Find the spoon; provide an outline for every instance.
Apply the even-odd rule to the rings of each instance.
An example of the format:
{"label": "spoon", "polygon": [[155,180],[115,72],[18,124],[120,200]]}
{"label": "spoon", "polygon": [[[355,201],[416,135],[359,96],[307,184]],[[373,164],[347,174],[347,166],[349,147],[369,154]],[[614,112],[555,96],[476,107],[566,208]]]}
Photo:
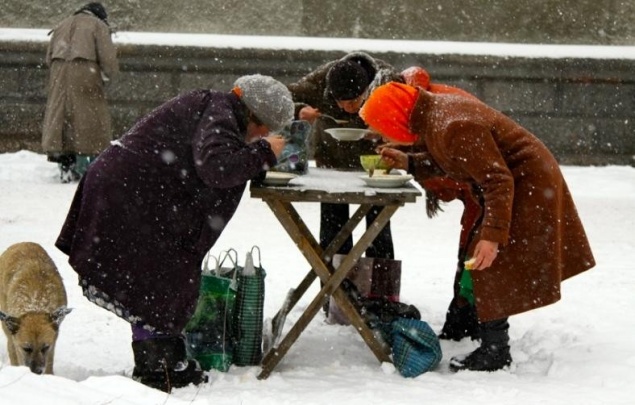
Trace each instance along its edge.
{"label": "spoon", "polygon": [[320,117],[328,118],[332,120],[337,124],[345,124],[349,122],[350,121],[346,120],[338,119],[332,116],[327,114],[322,113],[321,112]]}

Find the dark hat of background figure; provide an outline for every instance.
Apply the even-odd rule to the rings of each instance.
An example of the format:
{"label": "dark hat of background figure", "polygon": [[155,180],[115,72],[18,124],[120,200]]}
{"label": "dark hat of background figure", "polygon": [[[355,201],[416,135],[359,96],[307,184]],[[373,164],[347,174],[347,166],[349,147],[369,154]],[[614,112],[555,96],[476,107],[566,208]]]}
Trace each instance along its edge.
{"label": "dark hat of background figure", "polygon": [[78,14],[85,11],[88,11],[92,13],[107,24],[108,24],[107,17],[107,13],[105,7],[101,3],[97,2],[92,2],[85,5],[73,14]]}
{"label": "dark hat of background figure", "polygon": [[360,64],[350,60],[343,60],[335,63],[328,71],[326,79],[328,90],[336,100],[352,100],[362,95],[371,82],[367,72]]}

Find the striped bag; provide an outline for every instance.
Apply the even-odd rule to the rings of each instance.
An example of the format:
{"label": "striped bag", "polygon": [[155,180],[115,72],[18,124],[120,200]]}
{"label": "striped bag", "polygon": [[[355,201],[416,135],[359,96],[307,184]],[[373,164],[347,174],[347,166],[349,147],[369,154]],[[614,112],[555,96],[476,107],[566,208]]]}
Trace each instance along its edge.
{"label": "striped bag", "polygon": [[[266,271],[261,267],[260,250],[257,246],[253,246],[251,251],[247,252],[245,263],[238,275],[238,287],[234,312],[233,325],[234,340],[233,363],[238,366],[247,366],[260,364],[262,357],[263,318],[265,290],[265,281]],[[257,266],[254,262],[254,251],[257,251]]]}

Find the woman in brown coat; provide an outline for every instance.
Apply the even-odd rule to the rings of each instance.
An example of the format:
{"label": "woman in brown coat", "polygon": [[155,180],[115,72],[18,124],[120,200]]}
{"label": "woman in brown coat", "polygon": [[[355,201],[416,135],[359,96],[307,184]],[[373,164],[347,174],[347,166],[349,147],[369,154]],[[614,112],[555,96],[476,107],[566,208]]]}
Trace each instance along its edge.
{"label": "woman in brown coat", "polygon": [[42,146],[50,161],[59,162],[62,182],[77,180],[85,171],[88,164],[101,152],[108,147],[112,139],[111,120],[103,85],[118,72],[118,64],[105,9],[100,3],[88,3],[53,29],[46,57],[46,63],[50,68],[47,105],[43,124]]}
{"label": "woman in brown coat", "polygon": [[469,355],[453,357],[449,366],[455,371],[464,369],[486,371],[498,370],[511,363],[507,320],[509,316],[551,304],[559,300],[561,281],[594,267],[595,262],[581,221],[556,159],[539,139],[505,115],[480,102],[463,97],[435,94],[400,83],[389,83],[375,90],[360,112],[360,116],[375,130],[391,141],[412,145],[412,153],[407,154],[394,148],[383,148],[382,155],[393,167],[408,170],[421,185],[431,176],[445,174],[452,179],[470,184],[480,197],[483,213],[472,230],[467,250],[470,259],[474,304],[479,319],[481,346]]}

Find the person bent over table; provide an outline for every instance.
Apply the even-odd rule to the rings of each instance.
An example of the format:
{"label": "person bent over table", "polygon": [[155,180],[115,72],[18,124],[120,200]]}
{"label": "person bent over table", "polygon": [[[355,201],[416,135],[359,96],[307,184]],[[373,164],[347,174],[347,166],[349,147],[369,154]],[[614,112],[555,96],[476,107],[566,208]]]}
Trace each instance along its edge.
{"label": "person bent over table", "polygon": [[595,261],[582,223],[567,185],[554,156],[537,137],[505,115],[481,102],[464,97],[436,94],[404,84],[392,82],[379,87],[372,93],[360,111],[360,115],[370,127],[392,142],[412,146],[409,153],[388,147],[381,150],[382,157],[395,168],[408,170],[422,186],[431,174],[445,173],[451,179],[470,184],[481,193],[482,215],[471,230],[468,250],[473,300],[479,323],[481,346],[468,355],[456,356],[449,361],[451,370],[495,371],[511,364],[507,317],[557,302],[561,297],[560,287],[562,281],[594,267]]}
{"label": "person bent over table", "polygon": [[275,165],[285,145],[283,136],[268,136],[271,131],[278,131],[293,119],[294,105],[287,87],[268,76],[252,75],[239,78],[230,92],[223,92],[205,89],[191,91],[168,101],[141,119],[121,138],[104,151],[81,179],[56,246],[69,257],[70,266],[77,272],[84,295],[92,302],[115,313],[132,325],[132,345],[135,365],[132,378],[148,386],[166,391],[176,388],[203,382],[204,376],[197,361],[187,358],[183,330],[194,311],[199,294],[202,261],[235,213],[248,181],[263,178],[267,169]]}

